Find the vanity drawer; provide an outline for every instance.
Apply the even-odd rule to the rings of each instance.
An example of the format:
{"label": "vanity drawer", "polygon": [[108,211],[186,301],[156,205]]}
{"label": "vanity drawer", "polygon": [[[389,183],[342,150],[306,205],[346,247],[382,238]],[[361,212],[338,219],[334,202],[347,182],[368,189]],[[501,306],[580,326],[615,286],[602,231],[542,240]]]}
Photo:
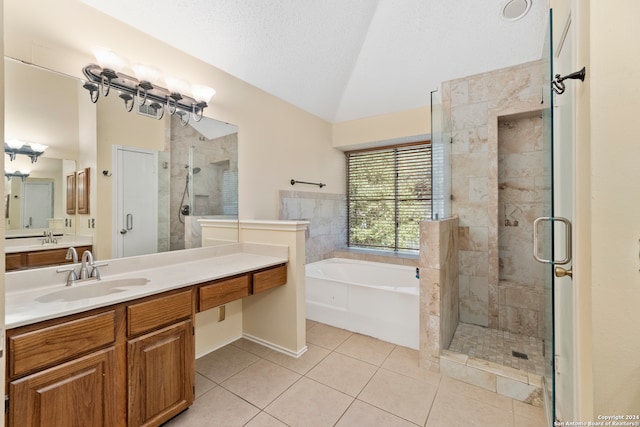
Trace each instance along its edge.
{"label": "vanity drawer", "polygon": [[41,251],[28,252],[26,253],[27,261],[27,266],[31,267],[49,265],[62,263],[66,262],[65,258],[67,251],[66,247],[63,249],[53,249]]}
{"label": "vanity drawer", "polygon": [[272,288],[286,284],[287,280],[287,274],[286,265],[281,265],[270,269],[254,273],[253,276],[253,292],[254,294],[265,291]]}
{"label": "vanity drawer", "polygon": [[11,335],[8,340],[10,366],[8,375],[12,378],[44,368],[106,346],[115,342],[115,311],[110,311],[54,325],[28,332]]}
{"label": "vanity drawer", "polygon": [[198,311],[202,311],[225,304],[232,301],[243,298],[249,295],[250,285],[250,279],[248,274],[242,276],[213,283],[208,285],[204,285],[199,288],[199,304]]}
{"label": "vanity drawer", "polygon": [[[6,259],[8,261],[10,255],[14,255],[14,263],[18,261],[18,255],[20,258],[21,265],[14,268],[37,267],[70,263],[73,261],[65,259],[68,249],[69,248],[59,248],[57,249],[50,249],[17,253],[13,254],[7,254]],[[77,247],[77,253],[81,256],[84,251],[91,250],[92,246],[83,246],[81,247]]]}
{"label": "vanity drawer", "polygon": [[5,255],[5,265],[6,271],[10,271],[19,269],[27,267],[26,253],[9,253]]}
{"label": "vanity drawer", "polygon": [[137,335],[191,317],[192,313],[192,290],[180,292],[161,297],[156,297],[147,301],[127,306],[128,330],[128,336]]}

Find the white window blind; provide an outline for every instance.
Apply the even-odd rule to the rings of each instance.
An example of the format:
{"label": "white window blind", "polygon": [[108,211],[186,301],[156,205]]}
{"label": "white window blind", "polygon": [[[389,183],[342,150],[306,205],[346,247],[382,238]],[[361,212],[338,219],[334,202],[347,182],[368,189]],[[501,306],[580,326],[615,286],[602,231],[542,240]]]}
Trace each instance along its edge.
{"label": "white window blind", "polygon": [[352,247],[379,248],[398,251],[419,249],[419,222],[431,218],[431,146],[428,141],[416,144],[390,147],[382,149],[347,152],[348,245]]}

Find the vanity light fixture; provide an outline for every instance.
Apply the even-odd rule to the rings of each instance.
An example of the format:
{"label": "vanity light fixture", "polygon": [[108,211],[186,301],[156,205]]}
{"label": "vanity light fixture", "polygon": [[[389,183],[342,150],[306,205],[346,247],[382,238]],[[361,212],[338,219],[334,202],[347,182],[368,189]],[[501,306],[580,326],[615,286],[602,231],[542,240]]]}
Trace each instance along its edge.
{"label": "vanity light fixture", "polygon": [[40,155],[42,155],[48,146],[42,144],[34,143],[27,143],[23,141],[14,139],[4,142],[4,149],[5,153],[9,155],[10,161],[14,161],[18,154],[26,155],[30,158],[32,163],[35,163]]}
{"label": "vanity light fixture", "polygon": [[124,102],[126,111],[131,112],[136,102],[142,107],[149,101],[148,107],[155,113],[156,119],[160,120],[163,116],[165,108],[170,115],[178,114],[181,125],[186,126],[191,116],[196,121],[200,121],[203,117],[203,112],[215,92],[212,88],[201,85],[192,85],[180,79],[170,78],[165,79],[167,89],[157,83],[162,80],[159,69],[141,64],[135,64],[131,67],[136,77],[130,76],[122,72],[127,62],[113,52],[100,50],[95,52],[98,64],[89,64],[82,70],[88,80],[82,86],[89,91],[92,103],[96,103],[101,93],[106,97],[112,88],[119,92],[119,96]]}
{"label": "vanity light fixture", "polygon": [[23,172],[19,170],[14,171],[6,170],[5,171],[5,177],[9,180],[13,177],[19,177],[23,181],[29,176],[30,172],[31,171],[25,171]]}

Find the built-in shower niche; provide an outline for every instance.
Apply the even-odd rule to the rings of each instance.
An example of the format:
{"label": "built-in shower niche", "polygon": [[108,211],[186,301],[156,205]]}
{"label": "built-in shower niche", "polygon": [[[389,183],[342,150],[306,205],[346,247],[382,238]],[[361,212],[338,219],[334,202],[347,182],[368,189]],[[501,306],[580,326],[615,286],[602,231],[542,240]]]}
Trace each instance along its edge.
{"label": "built-in shower niche", "polygon": [[548,185],[550,171],[543,167],[542,119],[539,111],[530,113],[499,117],[498,122],[498,284],[498,326],[500,330],[541,339],[544,335],[543,306],[544,266],[532,261],[533,235],[533,224],[535,219],[545,214],[544,206],[550,198],[550,189]]}

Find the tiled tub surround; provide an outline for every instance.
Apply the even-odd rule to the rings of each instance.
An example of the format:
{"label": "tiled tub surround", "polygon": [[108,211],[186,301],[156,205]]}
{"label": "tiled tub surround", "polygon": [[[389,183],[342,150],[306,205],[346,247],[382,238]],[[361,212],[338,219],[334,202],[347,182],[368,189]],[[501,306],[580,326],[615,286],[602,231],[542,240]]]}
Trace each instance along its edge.
{"label": "tiled tub surround", "polygon": [[459,314],[458,275],[458,248],[459,244],[458,227],[458,217],[453,217],[448,219],[433,221],[423,221],[420,225],[421,248],[419,261],[420,271],[420,360],[421,366],[437,370],[439,365],[441,351],[448,347],[458,324]]}
{"label": "tiled tub surround", "polygon": [[398,253],[387,251],[363,249],[351,248],[341,249],[332,251],[329,258],[343,258],[374,262],[379,262],[388,264],[403,265],[414,267],[418,267],[418,254],[408,253]]}
{"label": "tiled tub surround", "polygon": [[309,221],[305,244],[306,254],[306,263],[316,262],[329,257],[333,250],[346,247],[347,241],[346,214],[346,195],[320,192],[287,191],[281,190],[279,194],[280,203],[279,220],[294,220]]}
{"label": "tiled tub surround", "polygon": [[500,326],[499,300],[498,183],[498,117],[531,111],[538,111],[545,106],[540,104],[543,85],[542,79],[544,63],[537,61],[442,83],[442,98],[444,126],[452,143],[451,161],[452,169],[452,212],[460,217],[459,273],[460,321],[495,328]]}

